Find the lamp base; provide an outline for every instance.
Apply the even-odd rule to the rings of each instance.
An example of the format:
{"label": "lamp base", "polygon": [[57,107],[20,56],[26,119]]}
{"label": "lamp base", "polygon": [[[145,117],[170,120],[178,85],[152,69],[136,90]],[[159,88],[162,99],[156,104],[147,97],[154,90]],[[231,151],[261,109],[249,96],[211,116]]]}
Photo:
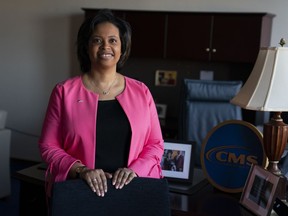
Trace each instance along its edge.
{"label": "lamp base", "polygon": [[287,180],[285,176],[284,176],[278,166],[279,161],[281,158],[284,152],[287,143],[288,131],[288,125],[284,123],[282,118],[281,117],[281,112],[275,112],[269,123],[264,124],[263,141],[266,155],[267,155],[269,162],[267,169],[269,171],[276,175],[280,176],[280,179],[278,193],[278,197],[281,199],[286,199],[286,194]]}
{"label": "lamp base", "polygon": [[266,169],[271,172],[275,174],[276,175],[280,175],[278,176],[282,175],[282,173],[278,166],[279,161],[270,161],[269,159],[269,163]]}
{"label": "lamp base", "polygon": [[267,155],[269,162],[269,166],[268,164],[267,170],[277,175],[282,175],[281,171],[278,167],[278,163],[282,156],[284,152],[287,143],[288,133],[288,125],[284,123],[282,118],[281,117],[281,112],[275,112],[269,123],[264,124],[263,141],[266,155]]}

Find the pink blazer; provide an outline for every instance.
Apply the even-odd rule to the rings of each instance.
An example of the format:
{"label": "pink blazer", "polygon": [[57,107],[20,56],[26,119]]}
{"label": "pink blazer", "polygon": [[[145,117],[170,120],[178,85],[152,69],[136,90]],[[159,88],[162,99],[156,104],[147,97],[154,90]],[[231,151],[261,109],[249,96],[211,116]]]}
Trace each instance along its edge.
{"label": "pink blazer", "polygon": [[[62,181],[66,180],[69,170],[74,163],[79,161],[89,167],[94,169],[95,160],[96,138],[96,122],[98,95],[86,89],[83,84],[80,76],[77,76],[56,85],[52,92],[46,114],[39,143],[40,151],[43,159],[48,165],[48,171],[51,175],[53,181]],[[141,177],[162,178],[160,163],[163,152],[163,140],[156,108],[151,94],[148,88],[143,83],[127,77],[125,77],[126,86],[123,92],[116,97],[128,117],[131,126],[132,134],[128,162],[127,167],[132,169]]]}

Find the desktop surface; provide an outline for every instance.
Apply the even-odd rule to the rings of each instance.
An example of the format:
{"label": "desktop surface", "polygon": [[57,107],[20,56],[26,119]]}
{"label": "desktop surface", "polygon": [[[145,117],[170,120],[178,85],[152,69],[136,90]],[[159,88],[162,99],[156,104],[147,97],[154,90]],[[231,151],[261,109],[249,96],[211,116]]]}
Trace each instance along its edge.
{"label": "desktop surface", "polygon": [[[189,189],[187,193],[181,193],[177,188],[176,190],[170,189],[170,200],[171,216],[186,216],[190,215],[197,216],[248,216],[254,215],[242,207],[239,202],[241,194],[237,193],[237,194],[226,193],[216,189],[205,179],[199,177],[194,186]],[[20,215],[46,215],[47,210],[45,207],[46,200],[45,199],[45,186],[44,182],[45,174],[45,170],[43,164],[39,164],[28,168],[18,171],[15,177],[21,181],[20,202],[21,210]],[[34,197],[33,202],[27,202],[27,196],[31,201]]]}
{"label": "desktop surface", "polygon": [[169,188],[171,192],[174,192],[184,194],[192,194],[199,190],[207,184],[208,184],[208,182],[205,177],[203,172],[202,169],[196,168],[194,168],[192,182],[186,182],[171,180],[168,179],[169,184]]}

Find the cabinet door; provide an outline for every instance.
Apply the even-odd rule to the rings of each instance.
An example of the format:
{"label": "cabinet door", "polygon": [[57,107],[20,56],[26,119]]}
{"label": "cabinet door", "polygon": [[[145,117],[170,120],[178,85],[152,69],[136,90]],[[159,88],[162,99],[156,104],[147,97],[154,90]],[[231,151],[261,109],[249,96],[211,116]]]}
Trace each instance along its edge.
{"label": "cabinet door", "polygon": [[211,49],[212,51],[212,61],[239,62],[255,62],[260,46],[262,20],[261,16],[252,15],[234,14],[217,14],[213,16],[213,37]]}
{"label": "cabinet door", "polygon": [[211,28],[211,16],[206,14],[176,13],[169,13],[168,16],[167,37],[166,58],[183,59],[191,59],[195,61],[202,60],[209,61],[209,53]]}
{"label": "cabinet door", "polygon": [[130,11],[126,12],[126,20],[130,23],[132,30],[132,40],[131,57],[158,58],[163,58],[164,54],[165,34],[165,14],[158,12],[144,12],[140,11],[134,12]]}

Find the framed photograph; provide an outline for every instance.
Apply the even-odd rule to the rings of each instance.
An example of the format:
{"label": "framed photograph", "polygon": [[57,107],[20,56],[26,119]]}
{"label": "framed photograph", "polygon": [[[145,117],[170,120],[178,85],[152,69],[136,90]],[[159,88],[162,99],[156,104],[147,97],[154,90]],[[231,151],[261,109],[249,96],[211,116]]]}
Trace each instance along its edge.
{"label": "framed photograph", "polygon": [[156,104],[157,114],[158,112],[158,117],[164,119],[166,118],[166,114],[167,106],[166,104]]}
{"label": "framed photograph", "polygon": [[175,86],[177,82],[177,71],[158,70],[157,69],[155,76],[155,85],[158,86]]}
{"label": "framed photograph", "polygon": [[164,153],[161,162],[161,166],[164,177],[168,178],[168,180],[184,181],[191,182],[193,175],[194,157],[193,157],[195,150],[194,152],[195,147],[194,143],[190,142],[169,141],[165,141],[164,144]]}
{"label": "framed photograph", "polygon": [[258,165],[252,165],[246,182],[241,196],[240,203],[249,210],[255,214],[259,216],[265,216],[270,215],[276,196],[278,188],[278,185],[280,177],[275,175],[268,171]]}

